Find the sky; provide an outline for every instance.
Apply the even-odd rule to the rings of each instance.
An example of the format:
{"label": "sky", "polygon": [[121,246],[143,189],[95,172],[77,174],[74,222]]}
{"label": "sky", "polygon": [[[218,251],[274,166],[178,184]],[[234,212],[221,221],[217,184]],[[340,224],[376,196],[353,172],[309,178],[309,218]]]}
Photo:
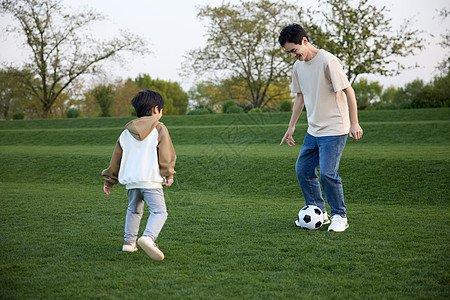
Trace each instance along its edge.
{"label": "sky", "polygon": [[[141,57],[127,55],[125,65],[108,65],[108,75],[112,82],[117,79],[134,78],[141,73],[149,74],[153,78],[179,82],[186,92],[192,85],[192,81],[180,77],[181,65],[187,52],[191,50],[205,47],[207,39],[206,34],[207,21],[197,18],[198,7],[203,5],[218,6],[222,4],[223,0],[129,0],[125,2],[121,0],[62,0],[63,4],[70,6],[73,10],[80,10],[86,7],[92,8],[108,17],[108,19],[92,26],[92,33],[100,39],[107,39],[119,33],[119,29],[125,29],[144,38],[148,44],[151,54]],[[364,77],[372,81],[379,81],[384,87],[393,86],[400,87],[416,79],[421,79],[428,83],[436,74],[436,67],[444,58],[449,56],[450,52],[437,44],[442,40],[441,34],[450,29],[450,17],[443,21],[438,15],[438,10],[446,7],[450,10],[450,3],[446,0],[430,0],[426,1],[412,0],[371,0],[370,3],[380,7],[385,6],[390,10],[385,15],[392,19],[391,23],[394,30],[399,29],[404,20],[414,18],[413,26],[425,32],[420,36],[428,42],[426,49],[418,55],[399,59],[405,66],[412,66],[417,63],[420,67],[416,69],[405,71],[396,77],[387,77],[375,75],[365,75]],[[17,35],[7,34],[4,30],[6,26],[14,24],[14,20],[8,16],[0,16],[0,62],[21,65],[29,55],[27,48],[23,45],[24,40]],[[317,1],[309,0],[289,1],[303,7],[317,7]],[[229,0],[228,2],[239,4],[240,0]]]}

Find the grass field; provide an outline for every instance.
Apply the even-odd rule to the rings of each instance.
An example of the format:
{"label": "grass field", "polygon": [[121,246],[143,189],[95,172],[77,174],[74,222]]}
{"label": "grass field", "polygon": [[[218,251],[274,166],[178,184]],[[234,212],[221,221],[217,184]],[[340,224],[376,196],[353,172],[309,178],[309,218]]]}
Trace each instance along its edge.
{"label": "grass field", "polygon": [[[121,253],[127,199],[124,187],[117,186],[109,197],[103,194],[101,171],[107,167],[117,138],[129,118],[0,121],[0,299],[100,298],[152,299],[450,299],[450,188],[450,108],[421,110],[377,111],[360,112],[360,122],[365,132],[361,142],[348,141],[341,161],[340,174],[343,180],[350,227],[345,233],[328,233],[324,227],[316,231],[306,231],[293,226],[296,216],[304,201],[293,168],[306,130],[305,115],[299,121],[295,135],[297,147],[278,146],[289,121],[290,113],[246,115],[165,116],[161,119],[169,129],[178,157],[174,186],[165,189],[169,216],[158,241],[167,258],[161,262],[151,261],[141,249],[135,253]],[[147,211],[141,224],[141,233],[148,215]]]}

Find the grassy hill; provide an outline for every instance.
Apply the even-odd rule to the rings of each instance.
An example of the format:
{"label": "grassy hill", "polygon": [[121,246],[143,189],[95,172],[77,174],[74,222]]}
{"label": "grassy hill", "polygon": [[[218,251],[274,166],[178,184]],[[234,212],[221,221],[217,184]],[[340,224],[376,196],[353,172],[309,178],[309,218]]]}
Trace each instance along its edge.
{"label": "grassy hill", "polygon": [[[139,298],[172,299],[184,298],[309,299],[348,298],[399,299],[426,298],[447,299],[450,295],[450,226],[446,221],[450,216],[449,192],[450,172],[450,109],[378,111],[360,112],[359,119],[365,135],[359,143],[349,139],[341,161],[340,174],[343,179],[350,228],[344,233],[327,233],[325,226],[317,231],[305,231],[294,226],[293,222],[304,201],[295,175],[294,166],[306,129],[304,113],[298,123],[295,135],[297,147],[278,146],[290,119],[290,113],[240,115],[164,116],[162,120],[169,130],[178,156],[174,186],[165,189],[169,217],[158,241],[167,258],[161,263],[151,261],[142,250],[132,254],[121,252],[127,198],[124,187],[117,186],[109,197],[103,194],[101,172],[108,164],[118,136],[130,118],[0,121],[0,217],[1,231],[0,298]],[[148,212],[141,223],[141,233],[145,225]]]}

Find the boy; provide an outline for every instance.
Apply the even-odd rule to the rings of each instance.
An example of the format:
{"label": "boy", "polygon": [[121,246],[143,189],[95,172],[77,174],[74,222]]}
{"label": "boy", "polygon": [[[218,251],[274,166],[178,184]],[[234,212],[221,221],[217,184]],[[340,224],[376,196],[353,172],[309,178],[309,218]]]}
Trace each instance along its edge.
{"label": "boy", "polygon": [[138,92],[131,102],[137,114],[138,118],[126,124],[126,128],[121,134],[118,140],[108,169],[101,172],[105,180],[103,190],[108,196],[115,185],[119,182],[126,186],[129,202],[126,216],[124,242],[122,250],[128,252],[137,251],[136,241],[144,206],[144,198],[149,208],[150,215],[142,237],[138,241],[139,246],[153,259],[159,261],[164,259],[164,255],[155,242],[167,218],[166,206],[162,186],[163,182],[169,188],[173,183],[173,179],[176,156],[167,128],[159,121],[163,113],[164,100],[159,93],[149,90]]}
{"label": "boy", "polygon": [[[341,61],[329,52],[315,47],[309,43],[309,39],[303,28],[297,24],[292,24],[285,27],[281,32],[279,38],[279,43],[292,57],[297,59],[293,67],[292,84],[292,91],[296,96],[288,129],[281,141],[280,146],[285,141],[289,146],[296,145],[293,136],[295,125],[305,105],[306,106],[308,125],[308,129],[295,167],[298,179],[307,205],[317,205],[324,213],[324,224],[330,224],[325,208],[325,202],[322,197],[320,185],[322,185],[323,191],[331,210],[331,224],[327,230],[340,232],[345,231],[348,226],[341,179],[337,172],[340,160],[348,135],[357,141],[362,137],[363,132],[358,122],[357,109],[357,104],[354,92],[344,72]],[[316,167],[320,167],[320,184],[317,173]]]}

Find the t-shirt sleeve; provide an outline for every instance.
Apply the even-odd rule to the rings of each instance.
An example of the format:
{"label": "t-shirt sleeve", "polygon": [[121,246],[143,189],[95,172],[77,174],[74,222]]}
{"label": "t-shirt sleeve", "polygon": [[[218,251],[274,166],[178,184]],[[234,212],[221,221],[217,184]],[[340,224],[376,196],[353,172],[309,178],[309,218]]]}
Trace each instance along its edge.
{"label": "t-shirt sleeve", "polygon": [[298,76],[298,72],[296,66],[296,64],[294,64],[292,75],[292,80],[291,91],[293,94],[302,93]]}
{"label": "t-shirt sleeve", "polygon": [[343,69],[343,65],[341,61],[340,60],[336,58],[337,59],[333,59],[328,62],[328,70],[331,82],[333,86],[334,91],[337,92],[351,86]]}
{"label": "t-shirt sleeve", "polygon": [[174,177],[172,176],[176,173],[174,169],[176,159],[176,154],[168,131],[166,127],[161,123],[159,123],[156,128],[157,128],[159,134],[158,141],[157,149],[158,153],[158,160],[160,171],[160,175],[169,179]]}

